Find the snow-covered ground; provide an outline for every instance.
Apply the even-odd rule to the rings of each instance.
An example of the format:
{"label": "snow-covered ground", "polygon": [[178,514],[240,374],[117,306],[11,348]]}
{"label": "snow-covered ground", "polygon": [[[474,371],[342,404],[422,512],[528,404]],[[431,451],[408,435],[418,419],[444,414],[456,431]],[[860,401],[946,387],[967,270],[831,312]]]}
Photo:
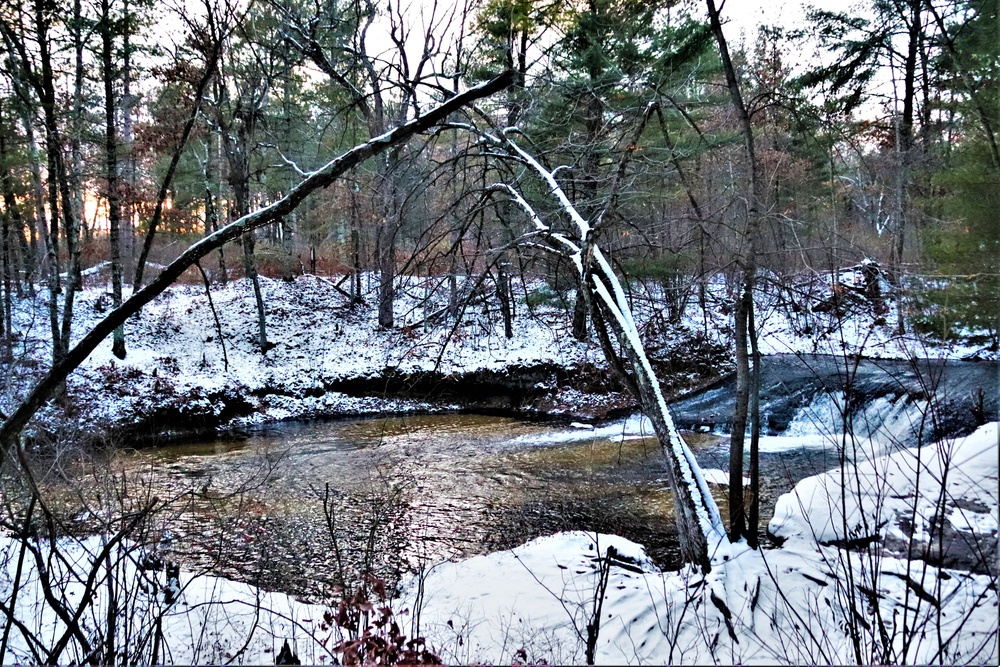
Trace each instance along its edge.
{"label": "snow-covered ground", "polygon": [[[404,635],[426,637],[429,647],[448,663],[580,663],[584,660],[588,625],[600,618],[595,657],[602,664],[824,664],[869,663],[996,664],[999,656],[997,563],[990,575],[977,575],[890,556],[876,543],[851,551],[820,543],[840,540],[858,524],[897,539],[901,520],[909,517],[914,533],[928,533],[942,511],[996,542],[998,514],[998,423],[993,422],[965,438],[879,456],[843,476],[829,472],[805,479],[780,501],[770,529],[786,539],[781,548],[754,552],[741,543],[730,546],[707,577],[693,571],[661,572],[646,557],[641,546],[612,535],[572,532],[543,537],[511,550],[438,565],[405,583],[398,598],[389,602]],[[119,584],[119,636],[145,642],[139,661],[150,660],[157,616],[161,618],[158,658],[167,663],[270,663],[286,639],[306,663],[332,662],[334,645],[343,637],[331,610],[215,577],[181,572],[178,598],[171,606],[164,602],[164,572],[139,570],[145,551],[125,543],[111,550],[111,560],[96,556],[105,545],[96,537],[58,542],[63,559],[51,571],[63,583],[56,596],[71,610],[79,603],[91,564],[98,562],[94,601],[82,616],[85,635],[92,641],[107,629],[108,590],[103,563],[114,562]],[[13,597],[18,548],[10,536],[0,536],[0,601],[14,601],[15,615],[23,625],[11,630],[5,662],[35,661],[26,635],[50,646],[66,627],[47,603],[30,553]],[[86,658],[74,637],[61,662]],[[41,546],[42,561],[47,562],[48,546]],[[944,460],[955,467],[945,476]]]}
{"label": "snow-covered ground", "polygon": [[[343,381],[431,371],[448,378],[485,370],[501,374],[547,365],[564,369],[569,379],[579,367],[607,368],[597,344],[574,341],[566,312],[552,298],[529,310],[524,295],[553,294],[540,282],[515,286],[514,338],[505,338],[495,296],[468,307],[460,323],[441,317],[425,326],[425,316],[440,312],[448,303],[447,280],[435,278],[402,278],[396,304],[396,329],[383,331],[376,323],[373,275],[365,275],[366,302],[352,308],[334,278],[304,275],[291,282],[260,278],[267,311],[267,338],[274,346],[265,356],[259,351],[254,297],[246,280],[213,287],[212,300],[219,318],[218,329],[203,287],[176,284],[125,325],[128,356],[122,361],[112,355],[110,339],[105,341],[69,380],[78,425],[103,427],[141,422],[157,411],[172,414],[175,422],[198,419],[210,425],[337,414],[359,414],[439,408],[416,398],[386,398],[341,391]],[[996,351],[897,334],[892,300],[877,308],[859,296],[864,284],[863,264],[831,275],[810,276],[809,281],[785,290],[765,280],[758,296],[757,322],[762,353],[822,353],[908,359],[913,357],[996,358]],[[637,285],[632,299],[638,326],[654,357],[674,359],[692,349],[691,341],[706,341],[717,346],[730,345],[732,298],[722,280],[709,284],[709,308],[703,313],[692,297],[679,324],[665,323],[656,295]],[[19,303],[14,323],[16,358],[38,369],[48,363],[50,340],[44,293]],[[77,298],[73,329],[76,341],[111,307],[107,284],[98,274]],[[568,384],[543,388],[559,398],[551,402],[555,411],[586,414],[599,399]],[[7,383],[0,409],[9,410],[29,379]],[[843,287],[832,291],[833,280]]]}
{"label": "snow-covered ground", "polygon": [[[355,414],[431,409],[422,400],[388,400],[349,396],[326,388],[346,379],[379,379],[388,369],[404,373],[434,369],[443,375],[548,363],[570,367],[583,362],[597,363],[599,349],[572,341],[563,318],[551,308],[535,317],[519,314],[515,338],[508,340],[495,329],[496,317],[483,316],[481,305],[463,326],[407,327],[405,322],[423,320],[424,310],[418,303],[426,288],[419,284],[402,293],[397,303],[397,329],[389,331],[378,328],[372,299],[354,309],[329,279],[305,275],[291,282],[261,278],[267,313],[267,337],[274,346],[265,356],[259,351],[253,294],[245,280],[213,288],[212,298],[223,331],[220,339],[207,296],[201,286],[175,285],[126,324],[127,358],[121,361],[112,355],[110,338],[99,347],[69,381],[85,420],[100,425],[139,422],[155,408],[172,407],[194,414],[221,414],[237,397],[251,403],[243,412],[258,421],[336,413]],[[42,295],[33,302],[23,302],[16,324],[19,356],[47,361],[50,338]],[[111,305],[104,286],[88,288],[78,295],[73,337],[78,340]],[[15,400],[12,390],[7,392],[5,409]],[[447,295],[432,295],[432,304],[440,303]]]}

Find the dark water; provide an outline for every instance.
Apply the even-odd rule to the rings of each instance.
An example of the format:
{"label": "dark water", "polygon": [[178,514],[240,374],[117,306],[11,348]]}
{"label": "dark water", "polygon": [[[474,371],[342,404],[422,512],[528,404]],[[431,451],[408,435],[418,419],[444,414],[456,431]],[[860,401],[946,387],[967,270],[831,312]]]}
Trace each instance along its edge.
{"label": "dark water", "polygon": [[[590,432],[559,425],[492,416],[457,414],[278,424],[252,429],[243,437],[136,452],[120,457],[126,468],[161,496],[177,499],[163,521],[163,549],[190,567],[199,567],[262,586],[324,599],[338,583],[355,581],[367,571],[389,580],[446,558],[461,558],[515,546],[539,535],[572,529],[612,532],[642,543],[662,567],[677,565],[676,539],[670,494],[664,489],[662,460],[657,441],[643,437],[638,419]],[[836,391],[839,368],[835,361],[768,358],[764,403],[772,431],[830,430],[829,425],[809,422],[809,406],[821,407],[843,399]],[[908,376],[905,362],[886,371],[883,364],[864,363],[856,384],[856,414],[893,412],[897,434],[908,430],[926,410],[920,377]],[[840,456],[835,446],[815,444],[816,437],[799,445],[761,454],[762,526],[766,526],[777,497],[803,478],[836,467]],[[994,381],[984,402],[995,414],[997,366],[953,364],[941,371],[932,365],[941,393],[975,402],[975,388]],[[672,406],[678,422],[691,428],[731,409],[730,389],[721,385]],[[685,434],[704,468],[728,469],[728,437],[717,432]],[[961,402],[946,403],[936,423],[960,430],[969,417],[949,413],[971,410]],[[726,514],[724,490],[717,488],[716,498]]]}
{"label": "dark water", "polygon": [[[771,435],[785,432],[799,411],[822,394],[849,394],[842,404],[844,416],[859,431],[869,430],[865,420],[879,415],[866,414],[866,409],[879,401],[891,403],[925,402],[930,396],[934,399],[923,423],[914,423],[914,428],[898,434],[910,445],[969,433],[984,421],[996,419],[1000,406],[1000,365],[996,362],[916,359],[912,360],[873,360],[827,355],[776,355],[764,357],[761,370],[761,400],[762,428]],[[728,430],[734,406],[735,378],[731,377],[718,385],[676,402],[670,408],[679,428],[695,428],[706,423],[718,430]]]}

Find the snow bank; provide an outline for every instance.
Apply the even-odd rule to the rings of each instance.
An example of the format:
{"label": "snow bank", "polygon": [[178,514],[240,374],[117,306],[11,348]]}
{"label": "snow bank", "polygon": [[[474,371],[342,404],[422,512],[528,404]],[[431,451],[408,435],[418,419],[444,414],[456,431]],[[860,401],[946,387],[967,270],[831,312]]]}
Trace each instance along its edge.
{"label": "snow bank", "polygon": [[[268,341],[275,346],[264,356],[258,349],[254,297],[247,281],[241,280],[212,288],[212,299],[221,324],[221,340],[203,287],[175,284],[124,325],[128,352],[125,361],[113,357],[110,339],[104,341],[68,381],[81,411],[77,419],[87,427],[138,423],[156,410],[176,415],[174,421],[224,422],[233,419],[264,421],[335,414],[359,414],[431,410],[434,406],[417,398],[377,399],[362,392],[349,395],[336,389],[339,384],[357,379],[375,384],[389,372],[399,375],[435,370],[442,376],[546,364],[570,370],[580,364],[603,365],[597,346],[578,344],[571,338],[568,319],[553,308],[541,308],[535,318],[519,308],[514,339],[505,339],[498,314],[474,305],[460,327],[451,322],[429,328],[419,324],[439,304],[447,304],[446,282],[438,279],[403,279],[396,305],[397,330],[378,328],[373,293],[366,294],[366,304],[353,306],[329,279],[305,275],[291,282],[260,278],[267,315]],[[48,363],[50,333],[46,325],[44,294],[19,303],[15,325],[21,349],[42,364]],[[105,287],[88,287],[78,295],[73,330],[76,341],[111,308]],[[0,409],[9,410],[14,397],[7,391]],[[365,276],[369,287],[374,288],[372,276]],[[426,295],[431,299],[427,307],[420,302]],[[22,391],[31,378],[22,379]]]}
{"label": "snow bank", "polygon": [[[43,542],[36,545],[39,561],[44,562],[51,577],[43,580],[30,551],[18,576],[19,542],[0,534],[0,600],[12,606],[20,626],[11,630],[3,664],[24,664],[44,661],[49,655],[32,651],[51,649],[68,627],[55,608],[62,605],[73,616],[79,609],[82,635],[95,646],[107,646],[108,629],[114,625],[119,659],[128,663],[151,663],[155,654],[160,664],[273,664],[275,656],[286,639],[305,662],[331,661],[332,655],[323,645],[334,645],[336,633],[323,623],[324,608],[300,603],[283,594],[266,592],[235,581],[183,571],[172,586],[162,569],[148,569],[148,552],[140,546],[125,542],[110,546],[99,537],[58,539],[55,551]],[[73,639],[58,660],[59,664],[87,662],[88,658],[80,642]],[[92,572],[95,581],[91,605],[81,603],[87,588],[84,583]],[[58,600],[58,604],[47,603],[46,588]],[[168,603],[167,589],[177,592],[174,600]],[[0,614],[0,629],[6,623]]]}
{"label": "snow bank", "polygon": [[[613,561],[601,610],[597,662],[608,664],[841,664],[858,662],[905,663],[995,664],[999,656],[997,573],[978,575],[893,556],[876,544],[853,552],[819,543],[861,542],[868,529],[903,540],[898,519],[909,512],[917,541],[932,534],[937,498],[945,497],[945,517],[955,526],[997,542],[998,424],[993,422],[965,438],[918,449],[903,450],[865,460],[842,480],[838,470],[806,479],[780,500],[770,531],[786,539],[781,548],[756,553],[737,543],[727,561],[706,577],[688,570],[672,573],[655,571],[639,546],[605,534],[565,533],[534,540],[513,550],[440,565],[407,586],[399,604],[411,607],[422,593],[421,631],[448,662],[503,662],[522,658],[562,663],[580,662],[599,584],[599,557],[610,547],[631,557],[623,565]],[[728,481],[722,471],[710,470],[705,478],[715,483]],[[843,507],[848,521],[838,520]]]}
{"label": "snow bank", "polygon": [[804,479],[789,493],[779,497],[768,531],[786,541],[786,548],[810,549],[814,543],[855,543],[877,538],[893,537],[903,542],[911,537],[925,544],[941,532],[943,520],[955,529],[996,538],[1000,516],[1000,478],[998,474],[998,422],[983,426],[967,437],[939,442],[929,446],[900,450]]}
{"label": "snow bank", "polygon": [[[731,560],[706,578],[689,570],[665,574],[651,567],[640,546],[609,535],[573,532],[536,539],[516,549],[434,567],[422,580],[411,580],[398,605],[412,607],[422,595],[420,631],[448,663],[539,661],[560,664],[582,664],[588,623],[592,623],[600,578],[599,558],[612,546],[627,558],[612,558],[602,607],[596,657],[598,664],[843,664],[857,661],[850,635],[852,612],[844,572],[830,567],[839,560],[835,548],[814,549],[809,553],[781,549],[760,554],[737,546]],[[904,561],[884,559],[876,582],[882,607],[876,612],[855,592],[854,607],[861,609],[859,646],[865,663],[889,656],[888,662],[954,662],[989,664],[997,659],[997,594],[988,577],[928,569],[921,579],[941,603],[920,605],[902,577],[909,571]],[[877,620],[901,620],[901,612],[924,636],[918,640],[909,632],[905,650],[902,627],[893,627],[882,655],[881,638],[867,632]],[[857,582],[872,585],[857,558],[852,568]]]}

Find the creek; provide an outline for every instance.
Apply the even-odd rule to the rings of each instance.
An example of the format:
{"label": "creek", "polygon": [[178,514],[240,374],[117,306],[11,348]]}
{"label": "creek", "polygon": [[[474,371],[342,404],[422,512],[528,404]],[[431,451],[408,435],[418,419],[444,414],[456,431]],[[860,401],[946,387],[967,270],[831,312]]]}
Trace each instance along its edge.
{"label": "creek", "polygon": [[[641,543],[662,568],[678,565],[672,501],[665,487],[662,455],[646,421],[639,416],[586,428],[554,422],[472,414],[445,414],[268,424],[228,438],[123,453],[118,459],[134,478],[161,496],[178,498],[159,527],[162,551],[188,566],[316,599],[328,599],[335,586],[369,571],[389,581],[428,564],[512,547],[539,535],[572,528],[614,533]],[[761,442],[762,527],[766,527],[777,497],[803,478],[838,466],[843,455],[849,459],[970,432],[979,421],[997,418],[997,363],[847,361],[836,357],[766,357],[762,376],[762,411],[766,433]],[[704,469],[728,469],[727,419],[732,409],[731,379],[673,403],[672,412]],[[843,432],[863,434],[863,446],[845,452]],[[712,485],[725,515],[725,487]]]}

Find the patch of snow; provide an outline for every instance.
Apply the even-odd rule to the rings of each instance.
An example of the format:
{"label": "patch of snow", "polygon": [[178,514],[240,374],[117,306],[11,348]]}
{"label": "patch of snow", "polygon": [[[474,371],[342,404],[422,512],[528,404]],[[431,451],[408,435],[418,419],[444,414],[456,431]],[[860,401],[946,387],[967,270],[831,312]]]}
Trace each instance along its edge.
{"label": "patch of snow", "polygon": [[977,533],[997,533],[1000,499],[1000,477],[998,473],[998,423],[994,422],[981,427],[970,436],[917,448],[909,448],[859,461],[840,469],[809,477],[799,482],[792,491],[779,498],[769,528],[771,533],[792,543],[802,541],[808,546],[815,542],[842,543],[882,536],[894,529],[898,537],[909,537],[898,530],[899,521],[905,520],[912,524],[908,529],[924,542],[930,541],[933,523],[944,508],[947,516],[956,516],[956,504],[971,498],[985,508],[986,513],[962,510],[954,527],[974,526]]}
{"label": "patch of snow", "polygon": [[537,445],[551,445],[583,440],[609,439],[617,442],[635,438],[656,437],[651,422],[643,415],[638,413],[622,420],[617,420],[601,426],[591,426],[586,429],[572,427],[565,429],[552,429],[544,433],[520,436],[512,440],[520,444]]}
{"label": "patch of snow", "polygon": [[[780,550],[760,553],[735,544],[730,559],[713,570],[708,580],[689,570],[668,573],[656,571],[645,562],[640,547],[609,535],[573,532],[540,538],[514,549],[435,567],[422,579],[408,582],[397,605],[410,608],[422,594],[421,631],[447,663],[483,662],[497,664],[516,661],[519,650],[531,661],[580,665],[584,656],[584,641],[599,587],[599,559],[610,546],[636,557],[637,567],[618,567],[612,559],[602,608],[596,658],[598,664],[843,664],[855,661],[846,621],[851,613],[848,601],[838,594],[837,581],[843,573],[830,573],[830,562],[836,562],[836,551],[826,547],[805,552]],[[920,625],[928,639],[908,642],[908,654],[897,653],[899,663],[963,660],[985,665],[996,659],[996,594],[989,577],[942,573],[930,567],[922,575],[924,584],[943,596],[941,626],[926,623],[938,613],[934,605],[913,603],[904,580],[891,574],[878,576],[883,619],[894,618],[908,601],[910,620]],[[708,588],[721,580],[735,640],[730,637],[724,613],[709,600]],[[860,648],[869,659],[878,654],[878,640],[863,633]],[[892,573],[906,572],[904,563],[887,558],[881,568]],[[902,631],[893,627],[892,646],[898,653],[903,650]],[[875,621],[871,611],[865,611],[865,624]]]}
{"label": "patch of snow", "polygon": [[[710,468],[709,469],[703,468],[702,473],[708,483],[716,485],[725,486],[729,486],[729,473],[720,469]],[[743,480],[743,485],[746,487],[750,486],[750,478],[744,475]]]}

